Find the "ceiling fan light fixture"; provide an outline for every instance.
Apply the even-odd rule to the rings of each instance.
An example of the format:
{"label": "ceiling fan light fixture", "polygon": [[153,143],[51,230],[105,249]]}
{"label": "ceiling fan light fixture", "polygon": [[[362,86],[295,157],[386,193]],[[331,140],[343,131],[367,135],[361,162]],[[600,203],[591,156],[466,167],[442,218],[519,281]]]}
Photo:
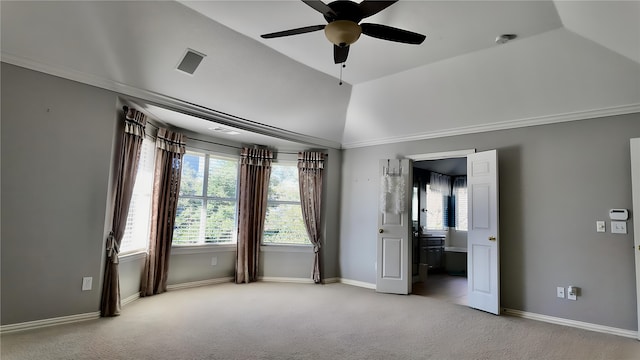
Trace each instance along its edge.
{"label": "ceiling fan light fixture", "polygon": [[360,26],[355,22],[347,20],[336,20],[326,25],[324,29],[325,35],[330,42],[338,46],[343,47],[350,45],[357,41],[363,31]]}

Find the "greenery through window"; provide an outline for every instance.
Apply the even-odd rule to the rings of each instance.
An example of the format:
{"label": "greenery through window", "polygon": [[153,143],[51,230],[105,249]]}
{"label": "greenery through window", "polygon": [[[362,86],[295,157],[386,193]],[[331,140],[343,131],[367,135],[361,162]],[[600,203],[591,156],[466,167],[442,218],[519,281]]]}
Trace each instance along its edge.
{"label": "greenery through window", "polygon": [[237,210],[238,160],[210,154],[188,152],[184,155],[179,196],[173,238],[173,245],[190,245],[235,243],[237,231]]}
{"label": "greenery through window", "polygon": [[267,209],[264,232],[263,233],[263,244],[282,244],[309,245],[311,244],[303,221],[300,200],[297,164],[273,164],[269,183]]}

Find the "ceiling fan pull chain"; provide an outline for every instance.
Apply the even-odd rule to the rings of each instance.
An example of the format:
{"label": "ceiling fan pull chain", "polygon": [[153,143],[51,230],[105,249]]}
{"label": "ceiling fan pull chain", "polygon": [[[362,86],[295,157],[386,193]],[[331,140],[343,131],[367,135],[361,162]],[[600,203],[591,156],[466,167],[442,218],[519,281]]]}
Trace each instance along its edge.
{"label": "ceiling fan pull chain", "polygon": [[342,79],[343,68],[347,67],[345,63],[342,63],[340,69],[340,78],[339,85],[342,85],[343,84]]}

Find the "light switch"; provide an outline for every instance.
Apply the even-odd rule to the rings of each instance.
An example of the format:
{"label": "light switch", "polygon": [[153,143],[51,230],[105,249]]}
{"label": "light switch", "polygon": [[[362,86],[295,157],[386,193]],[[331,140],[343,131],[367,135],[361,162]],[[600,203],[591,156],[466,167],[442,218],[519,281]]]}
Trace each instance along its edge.
{"label": "light switch", "polygon": [[606,225],[605,221],[598,221],[596,222],[597,226],[597,232],[606,232]]}
{"label": "light switch", "polygon": [[611,221],[611,233],[622,234],[627,234],[627,232],[626,221]]}

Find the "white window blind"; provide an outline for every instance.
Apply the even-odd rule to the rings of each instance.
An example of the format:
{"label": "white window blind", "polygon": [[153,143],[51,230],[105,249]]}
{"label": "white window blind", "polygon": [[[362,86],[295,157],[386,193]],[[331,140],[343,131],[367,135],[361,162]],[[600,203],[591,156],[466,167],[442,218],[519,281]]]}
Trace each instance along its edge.
{"label": "white window blind", "polygon": [[467,184],[466,177],[455,177],[453,185],[453,193],[455,201],[455,226],[456,230],[464,231],[468,231],[468,222],[467,220],[468,216],[467,193]]}
{"label": "white window blind", "polygon": [[134,188],[127,219],[125,231],[120,248],[120,253],[132,252],[146,249],[148,244],[150,220],[150,214],[154,167],[155,145],[154,141],[146,137],[142,144],[139,163]]}
{"label": "white window blind", "polygon": [[197,245],[214,243],[219,244],[236,242],[237,225],[237,208],[238,160],[231,158],[210,154],[188,152],[184,155],[180,190],[173,239],[173,245]]}

